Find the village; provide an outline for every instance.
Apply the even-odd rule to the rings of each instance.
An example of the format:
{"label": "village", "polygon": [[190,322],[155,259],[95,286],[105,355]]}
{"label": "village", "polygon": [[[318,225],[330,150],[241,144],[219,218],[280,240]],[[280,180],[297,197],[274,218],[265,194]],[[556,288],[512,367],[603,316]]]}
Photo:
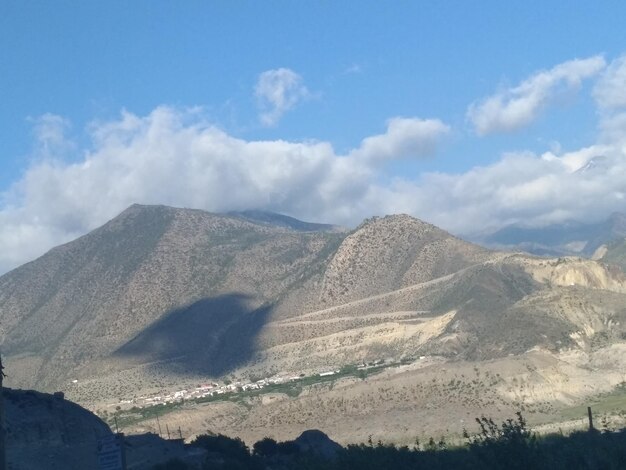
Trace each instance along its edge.
{"label": "village", "polygon": [[[270,385],[274,385],[292,382],[302,379],[300,376],[286,377],[277,376],[270,378],[266,378],[253,382],[247,382],[237,381],[226,384],[222,383],[211,382],[197,385],[195,388],[178,390],[164,395],[144,396],[140,396],[136,399],[119,400],[118,405],[132,405],[142,407],[148,407],[158,405],[174,403],[197,399],[201,399],[221,395],[262,389]],[[332,375],[340,371],[332,371],[319,374]]]}
{"label": "village", "polygon": [[253,381],[245,381],[241,380],[218,382],[210,381],[178,390],[149,395],[143,395],[132,398],[124,398],[105,406],[119,411],[137,408],[141,409],[161,405],[168,405],[190,401],[208,401],[242,393],[261,390],[268,387],[274,388],[299,382],[309,384],[337,379],[341,377],[352,376],[363,378],[370,374],[388,367],[397,366],[401,364],[388,359],[379,359],[368,363],[362,363],[358,365],[346,366],[340,369],[325,370],[309,375],[304,374],[287,376],[278,375]]}

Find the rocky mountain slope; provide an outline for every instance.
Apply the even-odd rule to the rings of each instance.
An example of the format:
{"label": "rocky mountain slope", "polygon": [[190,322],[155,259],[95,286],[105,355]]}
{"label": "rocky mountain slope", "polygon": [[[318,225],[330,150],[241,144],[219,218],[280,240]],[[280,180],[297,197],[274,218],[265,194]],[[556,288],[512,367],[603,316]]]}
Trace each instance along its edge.
{"label": "rocky mountain slope", "polygon": [[621,238],[605,245],[602,247],[601,256],[601,261],[620,267],[626,273],[626,238]]}
{"label": "rocky mountain slope", "polygon": [[[304,233],[250,222],[240,217],[215,215],[199,211],[157,207],[133,206],[106,225],[75,241],[54,249],[39,259],[0,277],[0,340],[8,361],[18,357],[16,367],[29,382],[44,387],[69,379],[95,360],[109,356],[144,330],[182,314],[187,320],[204,322],[200,330],[189,324],[196,338],[210,349],[221,341],[226,330],[262,317],[262,305],[275,303],[278,298],[298,289],[341,241],[341,235],[333,233]],[[193,317],[200,310],[200,318]]]}
{"label": "rocky mountain slope", "polygon": [[[463,429],[471,429],[477,417],[488,416],[499,422],[514,416],[520,410],[534,429],[552,432],[564,432],[587,429],[587,406],[591,405],[599,429],[608,418],[604,413],[614,409],[615,427],[626,426],[626,416],[623,412],[626,394],[623,382],[626,372],[626,343],[597,348],[592,352],[573,350],[555,354],[538,347],[524,354],[483,361],[447,361],[442,358],[430,357],[403,366],[387,368],[381,373],[362,379],[350,377],[311,386],[295,397],[279,394],[271,394],[245,400],[228,400],[197,404],[189,403],[161,416],[161,423],[167,423],[170,428],[181,428],[184,436],[190,437],[210,429],[242,438],[251,443],[268,436],[278,440],[292,439],[305,429],[316,426],[343,444],[383,440],[413,447],[416,438],[423,443],[445,436],[448,443],[461,442]],[[130,426],[129,432],[158,432],[156,420],[148,419]]]}
{"label": "rocky mountain slope", "polygon": [[369,219],[351,232],[337,231],[335,227],[277,224],[236,214],[224,215],[158,206],[132,206],[118,217],[84,237],[60,247],[0,278],[0,339],[7,364],[15,371],[9,383],[45,388],[66,387],[72,381],[101,383],[101,389],[91,388],[90,394],[117,396],[142,389],[160,379],[173,381],[182,376],[218,377],[233,373],[266,376],[276,373],[308,373],[379,358],[408,359],[432,354],[450,359],[480,360],[521,354],[537,346],[553,351],[571,348],[587,350],[624,340],[626,319],[626,282],[622,272],[595,261],[567,258],[550,260],[489,251],[458,239],[431,225],[405,215]]}

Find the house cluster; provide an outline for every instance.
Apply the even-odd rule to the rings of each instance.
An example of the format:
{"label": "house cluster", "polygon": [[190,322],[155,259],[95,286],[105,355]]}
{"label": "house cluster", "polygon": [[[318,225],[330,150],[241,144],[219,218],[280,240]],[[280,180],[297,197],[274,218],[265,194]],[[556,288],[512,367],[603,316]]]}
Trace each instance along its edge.
{"label": "house cluster", "polygon": [[246,382],[238,381],[226,384],[220,384],[212,382],[198,385],[192,389],[184,389],[160,395],[154,395],[150,396],[146,395],[131,399],[120,400],[116,405],[121,405],[145,407],[164,404],[174,403],[183,401],[204,398],[229,393],[233,393],[252,390],[258,390],[272,384],[278,384],[301,379],[301,376],[289,377],[278,377],[267,378],[252,382]]}
{"label": "house cluster", "polygon": [[[236,393],[262,389],[270,385],[280,384],[302,380],[305,376],[303,374],[296,376],[276,376],[255,381],[246,382],[240,381],[230,382],[222,384],[211,382],[198,385],[191,389],[184,389],[164,394],[154,395],[146,395],[131,399],[124,399],[108,406],[119,406],[125,408],[131,408],[136,406],[141,408],[209,397],[230,393]],[[364,363],[357,366],[358,370],[368,369],[374,367],[384,364],[386,360],[383,359],[369,363]],[[321,377],[326,377],[335,375],[340,373],[341,369],[321,371],[314,375]]]}

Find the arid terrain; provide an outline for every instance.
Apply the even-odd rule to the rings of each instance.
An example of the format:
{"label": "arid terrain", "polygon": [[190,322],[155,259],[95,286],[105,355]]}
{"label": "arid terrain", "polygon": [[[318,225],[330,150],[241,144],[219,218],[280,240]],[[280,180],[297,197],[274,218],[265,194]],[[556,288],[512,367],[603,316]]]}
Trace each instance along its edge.
{"label": "arid terrain", "polygon": [[159,416],[161,427],[179,431],[187,438],[209,431],[238,436],[251,443],[267,436],[280,440],[291,439],[306,429],[320,428],[344,444],[367,441],[370,436],[376,440],[406,444],[443,436],[449,440],[460,439],[464,428],[474,430],[476,417],[485,415],[501,421],[521,410],[532,426],[542,432],[572,431],[587,428],[587,405],[592,406],[596,415],[597,424],[615,427],[626,424],[626,390],[623,385],[626,378],[626,344],[616,344],[590,353],[572,351],[555,354],[537,348],[523,355],[483,361],[448,361],[439,357],[426,357],[413,363],[389,367],[366,377],[349,376],[301,387],[295,397],[288,388],[285,392],[234,393],[227,398],[204,403],[191,400],[164,407],[156,406],[145,408],[141,417],[131,411],[134,404],[121,404],[122,411],[114,411],[118,403],[115,399],[92,405],[95,410],[106,418],[117,416],[127,432],[160,432],[155,417]]}
{"label": "arid terrain", "polygon": [[[370,436],[402,443],[437,435],[456,436],[478,416],[508,417],[520,409],[536,425],[570,421],[575,426],[584,404],[607,398],[619,403],[626,374],[626,279],[619,265],[573,257],[542,258],[520,253],[496,252],[465,242],[429,224],[405,215],[368,219],[353,231],[256,213],[220,215],[194,210],[135,205],[102,227],[0,278],[0,334],[11,386],[65,391],[67,396],[109,419],[116,415],[128,433],[155,429],[155,417],[189,437],[210,429],[254,441],[268,435],[280,439],[293,438],[305,429],[320,428],[341,443],[364,441]],[[214,381],[224,387],[232,383],[232,394],[222,397],[146,404],[146,398],[166,395]],[[287,378],[282,385],[249,393],[239,386],[279,376]],[[618,419],[620,407],[604,407]],[[617,245],[609,245],[607,254],[616,253]]]}

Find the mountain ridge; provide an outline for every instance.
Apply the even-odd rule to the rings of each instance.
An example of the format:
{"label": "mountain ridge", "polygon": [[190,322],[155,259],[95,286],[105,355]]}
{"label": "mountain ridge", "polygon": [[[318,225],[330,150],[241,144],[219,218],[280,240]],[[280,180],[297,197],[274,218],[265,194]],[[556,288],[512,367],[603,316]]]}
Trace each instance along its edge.
{"label": "mountain ridge", "polygon": [[592,257],[599,248],[611,242],[626,236],[626,214],[619,212],[613,212],[607,219],[592,223],[587,223],[575,220],[568,220],[564,222],[540,227],[530,227],[518,224],[509,225],[489,234],[471,239],[477,243],[491,248],[512,251],[522,251],[541,256],[575,256]]}
{"label": "mountain ridge", "polygon": [[[481,360],[522,353],[536,346],[556,351],[565,348],[590,348],[600,341],[618,340],[626,320],[622,304],[626,299],[623,276],[600,263],[573,258],[554,260],[490,251],[457,238],[432,225],[403,214],[369,219],[350,232],[328,230],[302,231],[230,215],[213,214],[198,210],[133,205],[108,223],[73,242],[55,248],[37,260],[0,277],[0,338],[7,363],[20,372],[10,379],[19,386],[64,387],[73,380],[98,380],[123,374],[129,379],[100,390],[105,396],[124,386],[131,393],[156,380],[171,380],[183,376],[222,377],[234,373],[265,376],[275,373],[306,373],[386,357],[396,360],[424,355]],[[562,313],[574,307],[576,315]]]}

